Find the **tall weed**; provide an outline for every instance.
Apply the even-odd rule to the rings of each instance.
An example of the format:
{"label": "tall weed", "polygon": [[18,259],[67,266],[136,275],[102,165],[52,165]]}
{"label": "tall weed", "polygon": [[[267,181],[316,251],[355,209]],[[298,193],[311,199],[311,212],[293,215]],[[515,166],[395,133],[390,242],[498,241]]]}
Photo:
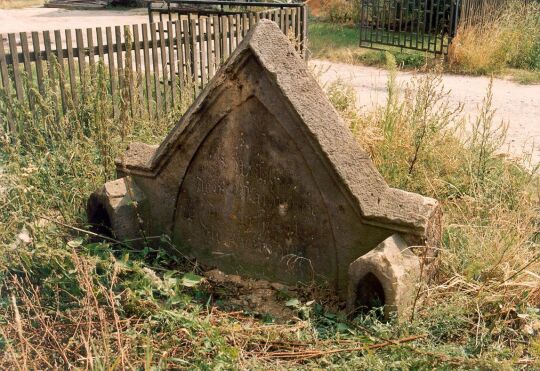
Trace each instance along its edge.
{"label": "tall weed", "polygon": [[470,22],[462,22],[459,26],[457,33],[449,49],[449,58],[451,65],[467,72],[480,74],[499,72],[506,67],[535,70],[540,69],[540,3],[535,1],[513,0],[483,12],[483,16]]}
{"label": "tall weed", "polygon": [[[348,100],[341,96],[335,108],[344,113],[359,141],[368,148],[378,168],[391,185],[422,193],[436,198],[442,202],[444,216],[443,245],[440,253],[439,268],[435,281],[425,288],[424,306],[419,309],[420,321],[428,321],[434,310],[444,310],[464,321],[458,326],[463,333],[475,337],[474,347],[481,352],[487,351],[494,343],[503,344],[528,337],[527,332],[539,322],[534,308],[540,303],[540,257],[537,233],[539,200],[538,195],[539,184],[535,170],[500,153],[506,134],[506,126],[494,122],[491,85],[488,90],[477,119],[471,123],[463,121],[460,106],[448,105],[447,93],[442,86],[439,72],[426,75],[417,77],[410,83],[402,87],[395,84],[390,73],[388,103],[368,114],[352,116],[347,112],[355,111],[354,93]],[[335,101],[336,91],[350,92],[348,87],[330,86],[330,98]],[[377,140],[373,141],[372,131],[378,132]]]}

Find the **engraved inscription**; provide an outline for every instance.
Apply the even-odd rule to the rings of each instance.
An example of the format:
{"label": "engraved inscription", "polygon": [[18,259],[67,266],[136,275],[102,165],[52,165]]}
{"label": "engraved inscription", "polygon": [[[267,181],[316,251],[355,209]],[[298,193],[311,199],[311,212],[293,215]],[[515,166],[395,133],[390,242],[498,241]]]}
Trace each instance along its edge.
{"label": "engraved inscription", "polygon": [[285,130],[257,99],[251,98],[221,121],[204,141],[190,164],[179,193],[176,212],[174,238],[190,249],[195,256],[203,254],[205,258],[219,266],[220,259],[228,259],[227,266],[233,261],[241,271],[255,271],[269,277],[274,277],[284,271],[284,266],[296,277],[300,276],[307,280],[313,277],[311,261],[323,261],[333,265],[334,244],[326,208],[316,184],[295,143]]}

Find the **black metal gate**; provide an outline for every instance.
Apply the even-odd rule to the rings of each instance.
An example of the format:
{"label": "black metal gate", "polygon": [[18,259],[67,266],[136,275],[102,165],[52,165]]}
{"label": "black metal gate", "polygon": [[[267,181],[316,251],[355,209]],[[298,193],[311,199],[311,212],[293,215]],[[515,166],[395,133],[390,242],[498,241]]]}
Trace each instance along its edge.
{"label": "black metal gate", "polygon": [[430,52],[437,54],[446,54],[452,38],[456,31],[459,5],[460,0],[360,0],[360,46],[379,49],[383,46],[391,46],[403,49],[411,49]]}

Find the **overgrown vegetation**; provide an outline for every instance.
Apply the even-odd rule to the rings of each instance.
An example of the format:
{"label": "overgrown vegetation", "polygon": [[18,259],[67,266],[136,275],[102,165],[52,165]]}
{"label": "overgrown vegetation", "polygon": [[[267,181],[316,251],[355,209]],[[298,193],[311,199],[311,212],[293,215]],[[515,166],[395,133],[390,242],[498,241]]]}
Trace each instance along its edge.
{"label": "overgrown vegetation", "polygon": [[351,25],[358,24],[359,18],[359,13],[360,5],[359,1],[343,0],[320,0],[320,9],[323,20],[331,23],[345,25]]}
{"label": "overgrown vegetation", "polygon": [[156,120],[122,110],[119,121],[112,119],[112,105],[103,73],[98,72],[88,85],[78,87],[86,106],[76,111],[70,108],[62,120],[54,121],[54,103],[59,101],[58,93],[45,88],[46,96],[35,95],[38,107],[32,114],[27,107],[15,105],[13,97],[2,96],[1,115],[5,121],[8,108],[19,127],[24,128],[16,141],[4,130],[0,152],[0,366],[4,369],[49,368],[138,369],[193,368],[313,368],[402,369],[461,368],[496,369],[534,365],[539,355],[539,273],[537,236],[538,178],[523,166],[497,153],[505,131],[493,122],[489,92],[478,120],[468,124],[460,119],[460,107],[449,106],[438,73],[420,77],[402,89],[395,82],[395,59],[386,56],[391,72],[388,103],[368,113],[357,112],[353,91],[338,83],[328,88],[329,97],[391,185],[437,197],[444,204],[444,234],[438,273],[424,288],[413,317],[402,322],[381,322],[376,312],[349,320],[322,295],[305,290],[305,297],[283,298],[283,302],[297,309],[298,317],[280,325],[264,313],[250,313],[239,308],[231,312],[223,301],[225,287],[216,287],[201,279],[198,263],[166,254],[167,238],[160,238],[163,249],[144,248],[136,250],[119,241],[101,239],[88,233],[84,203],[90,192],[114,176],[113,160],[131,140],[159,143],[185,106],[173,115]]}
{"label": "overgrown vegetation", "polygon": [[450,62],[456,67],[466,72],[483,74],[490,73],[500,73],[505,68],[515,68],[536,71],[540,71],[540,3],[533,1],[513,0],[499,5],[495,8],[486,10],[481,17],[476,17],[470,22],[462,22],[450,49],[449,56]]}

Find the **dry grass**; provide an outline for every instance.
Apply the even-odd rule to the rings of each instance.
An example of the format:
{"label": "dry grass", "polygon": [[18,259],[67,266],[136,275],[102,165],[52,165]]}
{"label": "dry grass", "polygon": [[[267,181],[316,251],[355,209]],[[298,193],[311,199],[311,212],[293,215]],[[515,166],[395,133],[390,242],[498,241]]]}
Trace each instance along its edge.
{"label": "dry grass", "polygon": [[536,2],[525,2],[521,0],[513,0],[501,6],[497,4],[495,8],[489,8],[472,22],[465,21],[460,24],[457,34],[453,41],[449,51],[449,58],[451,65],[467,72],[474,73],[487,73],[500,72],[506,67],[519,68],[523,69],[540,70],[540,4]]}
{"label": "dry grass", "polygon": [[[40,109],[34,114],[3,95],[0,113],[5,119],[7,105],[19,123],[28,128],[14,145],[5,133],[0,146],[0,319],[0,368],[7,369],[89,368],[95,369],[192,368],[253,369],[318,368],[393,369],[498,369],[533,364],[540,355],[537,337],[540,330],[539,298],[540,270],[537,236],[538,178],[523,166],[498,154],[498,148],[504,137],[504,128],[494,124],[489,93],[477,123],[462,123],[459,106],[450,107],[438,73],[419,78],[404,88],[395,84],[395,64],[388,55],[391,72],[388,103],[370,112],[358,112],[353,91],[340,83],[329,88],[329,96],[390,184],[438,198],[444,206],[444,234],[437,277],[423,288],[423,301],[418,303],[414,317],[405,322],[380,322],[376,311],[349,321],[323,297],[306,290],[296,306],[298,317],[277,325],[265,314],[227,307],[225,288],[204,281],[192,288],[181,284],[184,272],[199,272],[195,262],[165,254],[165,249],[134,249],[119,241],[94,239],[88,233],[84,213],[85,202],[90,192],[113,176],[112,159],[133,139],[157,144],[180,112],[157,121],[124,113],[120,124],[110,118],[112,106],[100,73],[87,87],[79,87],[87,105],[56,123],[51,112],[53,93],[40,98]],[[467,124],[472,135],[458,135],[458,129]],[[163,248],[170,246],[167,238],[160,239]]]}
{"label": "dry grass", "polygon": [[[337,86],[330,90],[334,99],[339,102],[338,107],[350,121],[351,126],[364,147],[369,148],[378,167],[392,185],[429,195],[442,201],[444,210],[444,236],[437,278],[424,288],[425,300],[417,315],[424,316],[424,320],[433,315],[434,308],[452,308],[449,315],[459,318],[464,312],[471,324],[459,327],[473,337],[475,346],[486,351],[491,347],[500,349],[521,342],[516,339],[525,332],[537,333],[540,323],[535,309],[540,305],[540,266],[537,233],[538,227],[539,187],[538,178],[525,169],[531,168],[525,155],[522,162],[508,159],[498,153],[505,138],[505,125],[494,123],[490,87],[477,121],[469,123],[460,121],[460,107],[448,107],[445,91],[437,74],[431,77],[422,77],[404,88],[404,100],[397,98],[396,85],[389,83],[390,96],[386,106],[366,116],[357,114],[354,105],[354,98],[347,100],[349,93],[339,96],[345,90]],[[463,131],[463,124],[469,127],[470,135],[457,135],[456,130]],[[464,336],[456,333],[456,339]]]}
{"label": "dry grass", "polygon": [[358,19],[357,2],[350,0],[321,0],[320,15],[323,19],[335,24],[354,24]]}

